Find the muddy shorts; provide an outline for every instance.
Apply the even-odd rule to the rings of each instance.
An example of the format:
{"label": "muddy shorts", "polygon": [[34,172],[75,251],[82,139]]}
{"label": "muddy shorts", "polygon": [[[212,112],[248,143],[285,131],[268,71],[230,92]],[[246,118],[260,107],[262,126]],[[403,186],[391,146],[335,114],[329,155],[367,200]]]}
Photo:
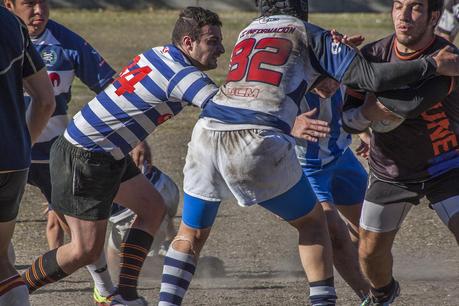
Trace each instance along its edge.
{"label": "muddy shorts", "polygon": [[289,190],[299,182],[302,175],[302,170],[295,153],[295,143],[292,137],[277,131],[262,129],[252,129],[228,131],[209,130],[203,127],[204,122],[201,118],[196,124],[189,144],[184,171],[184,192],[189,195],[207,201],[218,202],[233,195],[241,206],[248,206],[275,198]]}
{"label": "muddy shorts", "polygon": [[61,213],[81,219],[93,221],[109,219],[112,203],[121,183],[134,177],[141,173],[129,156],[120,160],[115,160],[110,154],[103,152],[91,152],[75,146],[70,143],[62,136],[56,140],[51,149],[50,160],[50,170],[52,189],[52,194],[51,201],[55,210]]}
{"label": "muddy shorts", "polygon": [[449,219],[454,215],[459,212],[459,190],[458,186],[459,178],[459,169],[454,169],[450,171],[425,182],[415,183],[399,183],[382,181],[370,173],[369,184],[365,197],[360,221],[360,225],[363,229],[374,232],[387,232],[395,230],[399,228],[412,206],[419,204],[421,199],[425,197],[430,202],[430,206],[437,212],[443,222],[447,224]]}

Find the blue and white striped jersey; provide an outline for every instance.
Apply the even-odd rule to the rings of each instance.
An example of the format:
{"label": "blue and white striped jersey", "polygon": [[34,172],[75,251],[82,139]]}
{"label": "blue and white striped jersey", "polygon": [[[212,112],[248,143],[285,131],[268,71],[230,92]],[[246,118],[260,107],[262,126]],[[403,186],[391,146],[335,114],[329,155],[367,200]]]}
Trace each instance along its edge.
{"label": "blue and white striped jersey", "polygon": [[261,127],[269,129],[278,129],[286,133],[290,132],[299,109],[299,105],[305,94],[321,75],[329,76],[340,82],[344,74],[356,55],[355,51],[344,45],[333,42],[330,32],[291,16],[279,15],[278,16],[262,17],[255,20],[239,34],[239,38],[233,50],[230,65],[230,69],[225,83],[204,110],[201,116],[206,118],[207,127],[211,129],[228,130]]}
{"label": "blue and white striped jersey", "polygon": [[85,106],[74,117],[64,134],[65,138],[74,145],[92,151],[109,153],[116,159],[121,159],[129,153],[136,145],[147,137],[156,127],[181,111],[184,106],[191,104],[202,107],[212,98],[218,89],[206,74],[194,67],[180,50],[172,44],[160,47],[153,48],[138,56],[124,69],[114,83],[109,86]]}
{"label": "blue and white striped jersey", "polygon": [[[58,136],[64,132],[68,124],[68,119],[67,115],[68,105],[71,99],[71,89],[73,81],[76,75],[89,89],[98,94],[111,80],[115,72],[106,62],[95,49],[90,46],[85,40],[75,33],[56,22],[49,20],[45,30],[39,37],[31,39],[34,46],[41,56],[46,66],[51,81],[53,86],[56,103],[56,109],[32,150],[32,162],[41,163],[49,161],[49,154],[51,146]],[[26,96],[26,103],[30,104],[30,98]]]}
{"label": "blue and white striped jersey", "polygon": [[311,93],[307,93],[301,105],[301,113],[317,108],[316,119],[322,120],[328,122],[331,130],[329,136],[325,138],[321,138],[318,142],[309,142],[303,139],[296,139],[296,150],[298,158],[302,166],[307,166],[316,168],[320,168],[331,162],[344,153],[351,143],[352,139],[351,135],[343,130],[341,120],[341,114],[343,102],[344,92],[343,88],[339,88],[334,95],[326,99],[321,99],[318,95]]}

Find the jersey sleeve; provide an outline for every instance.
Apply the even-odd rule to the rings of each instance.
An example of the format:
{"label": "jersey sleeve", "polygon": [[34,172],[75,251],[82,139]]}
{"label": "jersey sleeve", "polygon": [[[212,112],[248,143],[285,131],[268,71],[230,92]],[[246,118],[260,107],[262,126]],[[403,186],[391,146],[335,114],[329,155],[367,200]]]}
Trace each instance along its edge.
{"label": "jersey sleeve", "polygon": [[23,73],[23,77],[25,78],[37,72],[43,68],[44,64],[42,59],[36,50],[32,43],[28,34],[27,28],[23,25],[21,25],[22,33],[24,40],[24,54]]}
{"label": "jersey sleeve", "polygon": [[87,42],[82,38],[73,32],[71,38],[75,51],[72,50],[70,55],[74,62],[75,75],[91,90],[96,93],[100,92],[111,82],[115,72],[112,68],[96,50]]}
{"label": "jersey sleeve", "polygon": [[218,88],[212,80],[204,73],[193,66],[189,66],[182,69],[178,72],[170,79],[167,91],[168,99],[172,101],[180,101],[195,105],[199,107],[203,108],[208,101],[216,94]]}
{"label": "jersey sleeve", "polygon": [[318,61],[315,64],[320,66],[323,71],[331,77],[340,82],[342,79],[345,72],[358,52],[343,43],[334,43],[330,32],[309,23],[305,23],[306,31],[308,36],[309,44],[313,54],[312,60]]}

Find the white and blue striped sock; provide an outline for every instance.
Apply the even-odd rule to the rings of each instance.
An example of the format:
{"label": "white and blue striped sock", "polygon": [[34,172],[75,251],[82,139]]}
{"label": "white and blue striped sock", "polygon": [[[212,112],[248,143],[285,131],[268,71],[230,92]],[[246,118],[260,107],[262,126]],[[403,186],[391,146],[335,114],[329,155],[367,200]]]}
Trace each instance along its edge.
{"label": "white and blue striped sock", "polygon": [[336,292],[334,286],[334,281],[333,277],[323,281],[313,282],[310,283],[310,295],[309,299],[312,306],[335,306],[337,297]]}
{"label": "white and blue striped sock", "polygon": [[160,293],[160,297],[158,306],[176,306],[181,305],[184,296],[188,288],[194,274],[196,265],[194,256],[192,255],[174,250],[171,245],[168,250],[164,260],[163,272]]}

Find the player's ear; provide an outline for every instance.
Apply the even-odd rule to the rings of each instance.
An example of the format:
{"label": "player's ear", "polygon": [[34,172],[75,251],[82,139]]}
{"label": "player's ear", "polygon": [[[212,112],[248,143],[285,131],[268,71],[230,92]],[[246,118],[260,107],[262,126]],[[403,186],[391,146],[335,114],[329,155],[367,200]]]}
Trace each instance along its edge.
{"label": "player's ear", "polygon": [[193,50],[193,41],[191,37],[187,35],[185,35],[182,39],[182,45],[183,49],[189,51],[189,52]]}
{"label": "player's ear", "polygon": [[439,11],[433,11],[431,14],[431,21],[432,25],[436,26],[440,18],[441,14],[441,12]]}
{"label": "player's ear", "polygon": [[3,3],[4,1],[4,5],[8,10],[12,11],[14,8],[14,3],[10,0],[4,0]]}

